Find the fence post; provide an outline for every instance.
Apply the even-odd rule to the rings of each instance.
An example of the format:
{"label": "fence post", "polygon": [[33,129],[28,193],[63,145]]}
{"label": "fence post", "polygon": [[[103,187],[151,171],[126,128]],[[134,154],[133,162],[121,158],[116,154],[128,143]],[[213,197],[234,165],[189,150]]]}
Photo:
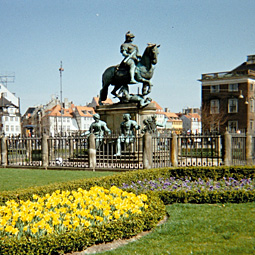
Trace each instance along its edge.
{"label": "fence post", "polygon": [[226,131],[224,135],[224,165],[229,166],[232,164],[232,138],[231,133],[230,135],[228,131]]}
{"label": "fence post", "polygon": [[29,139],[26,139],[26,157],[30,163],[32,160],[32,148],[31,139],[27,138]]}
{"label": "fence post", "polygon": [[93,169],[93,171],[95,171],[96,163],[96,148],[95,139],[95,135],[91,133],[89,136],[88,143],[89,147],[88,149],[88,153],[89,167]]}
{"label": "fence post", "polygon": [[152,148],[153,148],[152,143],[152,136],[147,131],[143,137],[143,167],[144,169],[148,169],[152,168],[152,159],[153,155]]}
{"label": "fence post", "polygon": [[248,165],[252,165],[252,135],[250,135],[247,131],[246,136],[246,161]]}
{"label": "fence post", "polygon": [[8,160],[7,159],[7,138],[4,136],[2,136],[1,141],[1,165],[4,167],[8,166],[7,165]]}
{"label": "fence post", "polygon": [[48,137],[49,139],[48,135],[44,134],[42,136],[42,165],[47,171],[49,157],[48,152]]}
{"label": "fence post", "polygon": [[221,156],[221,135],[218,135],[217,138],[217,143],[216,141],[217,147],[217,154],[218,160]]}
{"label": "fence post", "polygon": [[74,144],[73,137],[70,137],[69,140],[69,155],[73,155],[74,153]]}
{"label": "fence post", "polygon": [[171,162],[173,167],[177,167],[178,165],[178,147],[177,134],[175,133],[172,134],[171,147]]}

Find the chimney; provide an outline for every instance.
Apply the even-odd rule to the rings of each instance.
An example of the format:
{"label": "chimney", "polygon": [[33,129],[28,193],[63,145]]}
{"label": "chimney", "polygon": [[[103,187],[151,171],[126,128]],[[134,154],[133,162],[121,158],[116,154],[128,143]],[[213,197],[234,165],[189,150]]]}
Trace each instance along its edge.
{"label": "chimney", "polygon": [[64,98],[64,107],[65,109],[69,108],[69,105],[68,98]]}

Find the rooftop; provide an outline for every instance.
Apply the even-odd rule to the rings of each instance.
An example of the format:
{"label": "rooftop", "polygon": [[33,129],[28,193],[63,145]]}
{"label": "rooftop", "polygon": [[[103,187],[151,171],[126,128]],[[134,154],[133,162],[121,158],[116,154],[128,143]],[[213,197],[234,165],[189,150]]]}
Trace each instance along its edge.
{"label": "rooftop", "polygon": [[247,57],[247,61],[243,63],[237,67],[230,71],[223,72],[211,73],[202,74],[202,77],[200,81],[207,80],[225,79],[232,78],[238,78],[244,76],[255,78],[255,55],[248,55]]}

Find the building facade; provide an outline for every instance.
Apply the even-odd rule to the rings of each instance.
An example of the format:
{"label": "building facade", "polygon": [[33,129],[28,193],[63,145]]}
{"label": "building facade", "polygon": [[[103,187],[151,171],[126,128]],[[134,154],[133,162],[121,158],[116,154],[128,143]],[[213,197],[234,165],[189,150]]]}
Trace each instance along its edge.
{"label": "building facade", "polygon": [[191,134],[200,134],[202,132],[201,117],[198,113],[190,113],[183,115],[179,118],[182,120],[183,127],[183,131],[186,133]]}
{"label": "building facade", "polygon": [[20,106],[19,99],[15,94],[11,92],[2,84],[0,84],[0,133],[5,135],[8,136],[17,136],[21,134],[21,121]]}
{"label": "building facade", "polygon": [[202,74],[201,82],[202,88],[202,125],[203,131],[219,131],[221,134],[227,130],[230,132],[255,132],[255,62],[255,55],[249,55],[246,62],[243,63],[231,71],[225,72]]}

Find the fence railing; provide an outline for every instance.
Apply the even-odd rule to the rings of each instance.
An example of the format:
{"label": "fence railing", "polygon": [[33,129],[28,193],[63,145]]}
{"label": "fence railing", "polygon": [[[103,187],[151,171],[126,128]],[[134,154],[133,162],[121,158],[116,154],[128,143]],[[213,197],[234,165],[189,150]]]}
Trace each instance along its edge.
{"label": "fence railing", "polygon": [[6,140],[7,154],[7,163],[8,165],[19,166],[41,166],[42,164],[41,146],[42,142],[41,138],[28,138],[12,137],[8,137]]}
{"label": "fence railing", "polygon": [[179,135],[178,138],[178,165],[181,166],[218,166],[223,164],[222,144],[222,137],[219,135]]}
{"label": "fence railing", "polygon": [[242,133],[240,134],[232,134],[232,163],[235,165],[245,165],[246,163],[246,134]]}
{"label": "fence railing", "polygon": [[255,136],[247,134],[230,134],[227,132],[223,135],[186,135],[166,134],[166,133],[154,135],[147,134],[134,136],[127,141],[122,137],[115,135],[111,135],[103,137],[95,137],[93,134],[88,137],[80,136],[56,137],[45,137],[47,136],[29,138],[25,137],[1,137],[1,166],[24,167],[34,167],[53,168],[57,167],[97,169],[115,169],[124,170],[131,169],[154,168],[174,166],[205,166],[236,165],[255,164]]}
{"label": "fence railing", "polygon": [[153,135],[152,138],[152,147],[153,159],[152,157],[153,168],[165,167],[172,166],[171,157],[171,146],[172,136],[165,134],[160,134],[158,135]]}

